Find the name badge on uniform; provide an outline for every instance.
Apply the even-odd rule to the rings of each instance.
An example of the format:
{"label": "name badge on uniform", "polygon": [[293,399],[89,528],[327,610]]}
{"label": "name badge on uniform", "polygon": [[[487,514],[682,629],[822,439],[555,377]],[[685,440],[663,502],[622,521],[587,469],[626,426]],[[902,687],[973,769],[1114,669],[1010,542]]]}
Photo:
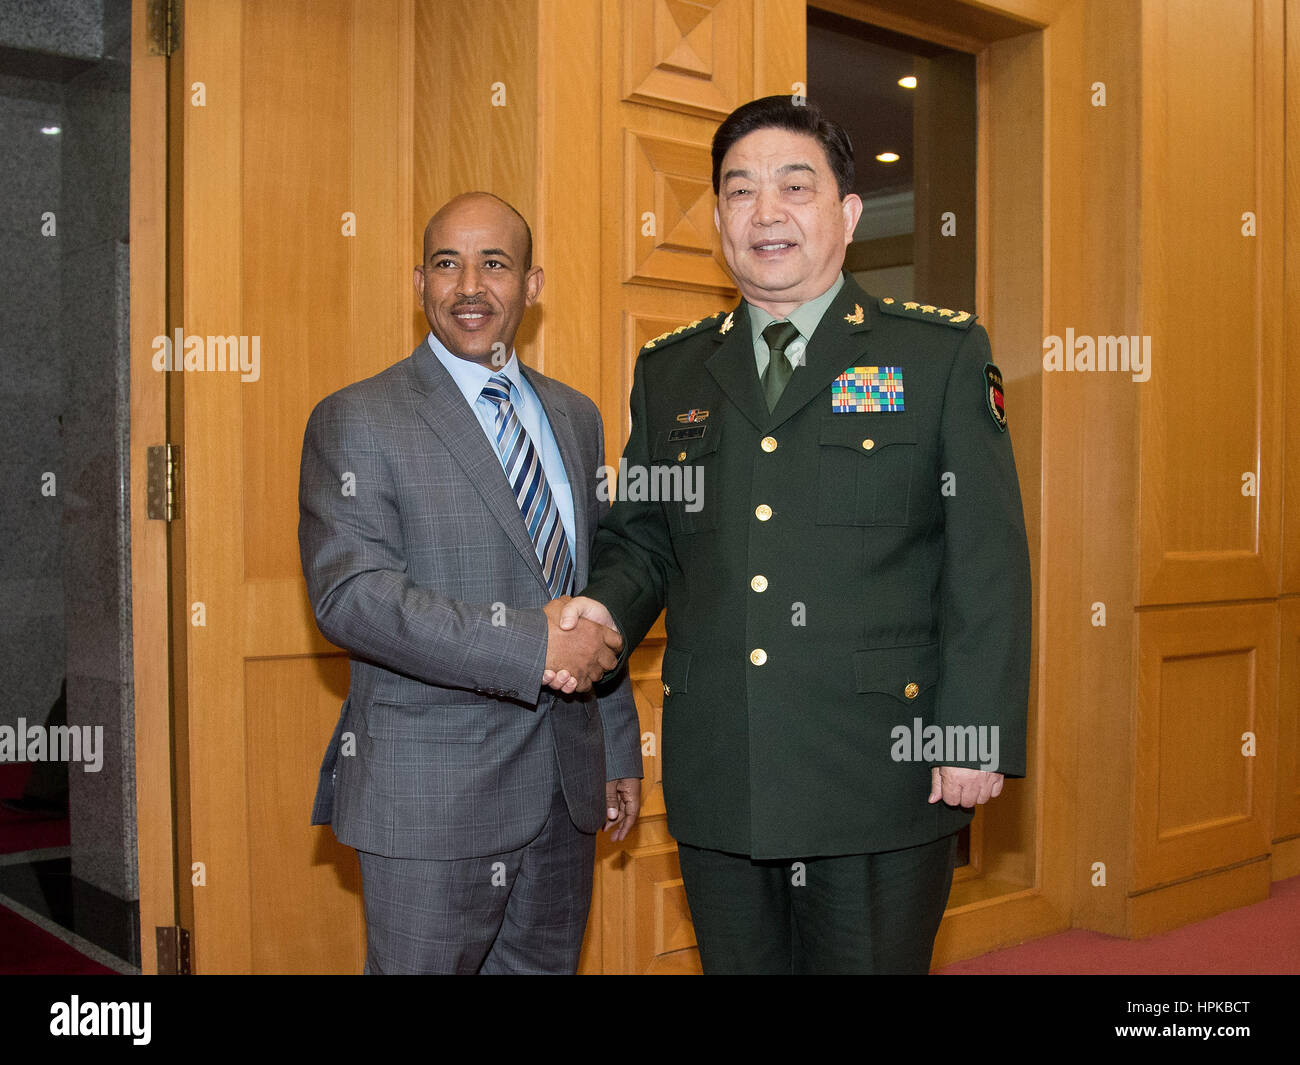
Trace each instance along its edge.
{"label": "name badge on uniform", "polygon": [[901,367],[889,366],[852,367],[834,380],[832,387],[832,413],[904,412],[904,391]]}

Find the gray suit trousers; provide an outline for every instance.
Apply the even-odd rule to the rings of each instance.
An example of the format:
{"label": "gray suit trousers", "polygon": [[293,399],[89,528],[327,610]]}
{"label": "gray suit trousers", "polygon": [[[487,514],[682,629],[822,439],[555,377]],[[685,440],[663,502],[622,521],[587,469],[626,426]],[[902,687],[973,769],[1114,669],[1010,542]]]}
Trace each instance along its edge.
{"label": "gray suit trousers", "polygon": [[557,782],[548,817],[536,838],[517,850],[474,858],[444,860],[393,858],[360,851],[367,929],[366,974],[573,974],[576,970],[587,921],[593,878],[595,835],[579,831],[572,821],[562,792]]}

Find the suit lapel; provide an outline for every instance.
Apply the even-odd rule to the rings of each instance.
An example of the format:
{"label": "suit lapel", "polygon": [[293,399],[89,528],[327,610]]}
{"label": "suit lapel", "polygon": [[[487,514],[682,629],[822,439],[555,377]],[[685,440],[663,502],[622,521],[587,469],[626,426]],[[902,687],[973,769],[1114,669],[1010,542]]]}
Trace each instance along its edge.
{"label": "suit lapel", "polygon": [[823,393],[835,378],[854,364],[866,351],[873,312],[872,301],[851,276],[847,276],[844,284],[819,323],[805,352],[805,364],[795,372],[766,424],[774,427],[784,422]]}
{"label": "suit lapel", "polygon": [[552,432],[555,437],[568,477],[574,512],[574,589],[581,589],[587,581],[589,561],[589,546],[592,533],[588,521],[587,491],[595,472],[585,468],[575,429],[570,417],[567,403],[549,379],[521,363],[519,367],[540,399]]}
{"label": "suit lapel", "polygon": [[504,474],[499,457],[461,391],[424,341],[413,354],[416,382],[412,387],[422,398],[415,404],[419,415],[442,441],[449,453],[459,464],[538,581],[546,587],[536,548],[528,534],[515,496]]}
{"label": "suit lapel", "polygon": [[719,347],[704,365],[740,413],[760,429],[771,420],[756,370],[749,314],[746,304],[742,301],[712,334]]}

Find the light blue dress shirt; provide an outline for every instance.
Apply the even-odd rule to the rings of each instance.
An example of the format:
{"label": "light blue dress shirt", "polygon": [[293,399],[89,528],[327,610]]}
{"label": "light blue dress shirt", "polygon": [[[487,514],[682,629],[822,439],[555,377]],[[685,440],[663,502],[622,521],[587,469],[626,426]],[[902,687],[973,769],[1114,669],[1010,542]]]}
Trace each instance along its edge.
{"label": "light blue dress shirt", "polygon": [[493,453],[502,461],[496,442],[496,404],[484,398],[481,393],[490,378],[502,372],[511,383],[511,399],[520,422],[539,454],[545,475],[569,541],[571,553],[577,561],[573,494],[559,448],[540,400],[522,373],[513,349],[504,367],[496,370],[454,355],[430,332],[427,339],[429,347],[453,379],[480,423]]}

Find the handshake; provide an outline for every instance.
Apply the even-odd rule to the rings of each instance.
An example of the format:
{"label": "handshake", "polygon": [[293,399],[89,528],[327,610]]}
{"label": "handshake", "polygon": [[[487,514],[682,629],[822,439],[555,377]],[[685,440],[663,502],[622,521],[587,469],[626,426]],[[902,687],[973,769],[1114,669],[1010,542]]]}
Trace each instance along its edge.
{"label": "handshake", "polygon": [[617,664],[623,641],[608,610],[600,603],[589,598],[564,596],[551,601],[543,608],[548,621],[548,637],[543,685],[562,692],[586,691],[607,672]]}

